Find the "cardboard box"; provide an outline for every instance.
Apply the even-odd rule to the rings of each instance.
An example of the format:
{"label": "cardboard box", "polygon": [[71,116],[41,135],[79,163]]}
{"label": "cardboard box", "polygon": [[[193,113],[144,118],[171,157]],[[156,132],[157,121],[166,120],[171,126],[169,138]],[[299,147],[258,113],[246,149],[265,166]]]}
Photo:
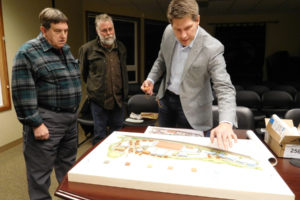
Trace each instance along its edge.
{"label": "cardboard box", "polygon": [[264,139],[266,143],[278,157],[289,158],[300,158],[300,136],[299,132],[295,126],[294,128],[293,122],[292,120],[282,119],[275,115],[274,115],[269,119],[265,119],[266,127],[265,139]]}

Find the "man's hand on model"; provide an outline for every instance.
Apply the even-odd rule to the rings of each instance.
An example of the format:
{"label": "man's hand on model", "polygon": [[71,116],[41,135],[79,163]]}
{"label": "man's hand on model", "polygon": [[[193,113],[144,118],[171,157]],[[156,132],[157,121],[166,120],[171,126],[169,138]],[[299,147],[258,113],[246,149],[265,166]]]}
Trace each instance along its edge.
{"label": "man's hand on model", "polygon": [[214,141],[215,137],[217,138],[217,142],[219,147],[223,147],[222,146],[227,150],[231,147],[233,146],[232,140],[234,140],[235,144],[237,141],[237,137],[232,128],[232,124],[225,122],[221,122],[218,126],[211,130],[210,137],[212,144]]}
{"label": "man's hand on model", "polygon": [[48,137],[50,137],[48,128],[46,127],[44,123],[43,122],[40,126],[36,127],[33,128],[34,134],[35,139],[38,140],[46,140],[50,138]]}

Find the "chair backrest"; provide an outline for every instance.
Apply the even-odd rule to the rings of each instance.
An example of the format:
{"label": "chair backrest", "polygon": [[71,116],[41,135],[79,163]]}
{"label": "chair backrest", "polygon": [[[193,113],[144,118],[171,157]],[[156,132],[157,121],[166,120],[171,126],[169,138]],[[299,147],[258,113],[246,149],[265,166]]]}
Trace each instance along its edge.
{"label": "chair backrest", "polygon": [[236,111],[238,124],[238,128],[241,129],[247,129],[254,130],[255,128],[254,117],[253,113],[249,108],[242,106],[237,106]]}
{"label": "chair backrest", "polygon": [[277,85],[273,87],[272,90],[286,91],[287,92],[293,96],[294,98],[295,94],[296,96],[297,90],[294,86],[288,85]]}
{"label": "chair backrest", "polygon": [[300,108],[300,92],[297,92],[294,99],[294,107],[296,108]]}
{"label": "chair backrest", "polygon": [[89,99],[85,99],[85,100],[80,108],[80,110],[78,112],[78,120],[82,120],[82,121],[86,120],[93,121],[93,117],[90,109],[90,101]]}
{"label": "chair backrest", "polygon": [[212,92],[213,96],[214,99],[212,103],[214,104],[212,105],[218,105],[218,102],[217,97],[215,91]]}
{"label": "chair backrest", "polygon": [[235,90],[237,91],[244,90],[244,87],[241,85],[234,84]]}
{"label": "chair backrest", "polygon": [[218,106],[217,105],[213,105],[212,107],[213,117],[213,127],[216,127],[218,125],[219,121]]}
{"label": "chair backrest", "polygon": [[[249,108],[242,106],[237,106],[236,109],[237,118],[238,126],[239,129],[249,129],[253,130],[255,129],[254,116],[252,112]],[[218,107],[214,105],[212,110],[213,112],[213,127],[215,127],[218,125],[219,121]]]}
{"label": "chair backrest", "polygon": [[294,126],[298,127],[297,126],[299,125],[300,121],[300,108],[294,108],[296,109],[291,109],[286,112],[284,116],[285,119],[292,119],[294,124]]}
{"label": "chair backrest", "polygon": [[286,111],[292,108],[294,104],[294,100],[293,98],[288,92],[275,90],[270,90],[272,91],[265,92],[262,97],[262,110],[269,118],[272,114],[276,114],[280,117],[283,117]]}
{"label": "chair backrest", "polygon": [[158,112],[158,104],[155,96],[153,96],[142,94],[136,94],[129,98],[127,108],[127,110],[129,114],[132,112],[136,114],[140,114],[142,112]]}
{"label": "chair backrest", "polygon": [[94,123],[92,114],[90,110],[90,102],[87,98],[82,105],[79,111],[77,122],[80,124],[86,136],[87,135],[90,133],[93,134],[94,127]]}
{"label": "chair backrest", "polygon": [[237,106],[244,106],[250,108],[252,110],[256,110],[260,109],[261,105],[261,100],[260,96],[256,92],[248,90],[241,90],[236,92],[236,100]]}
{"label": "chair backrest", "polygon": [[262,94],[270,90],[271,89],[267,86],[263,85],[250,85],[246,87],[246,90],[250,90],[255,92],[261,96],[262,96]]}
{"label": "chair backrest", "polygon": [[130,97],[137,94],[143,94],[143,91],[139,88],[141,87],[140,84],[129,84],[128,87],[128,96]]}

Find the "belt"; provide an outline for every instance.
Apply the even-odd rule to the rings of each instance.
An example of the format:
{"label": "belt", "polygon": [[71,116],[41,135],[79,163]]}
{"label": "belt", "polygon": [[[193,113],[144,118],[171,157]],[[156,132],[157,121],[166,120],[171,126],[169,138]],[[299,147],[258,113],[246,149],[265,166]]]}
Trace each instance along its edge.
{"label": "belt", "polygon": [[180,96],[167,89],[166,91],[167,92],[165,93],[170,95],[179,97]]}
{"label": "belt", "polygon": [[77,112],[78,106],[76,106],[69,108],[65,108],[57,107],[46,105],[40,105],[39,103],[39,107],[44,108],[48,110],[50,110],[56,112],[62,112],[73,113]]}

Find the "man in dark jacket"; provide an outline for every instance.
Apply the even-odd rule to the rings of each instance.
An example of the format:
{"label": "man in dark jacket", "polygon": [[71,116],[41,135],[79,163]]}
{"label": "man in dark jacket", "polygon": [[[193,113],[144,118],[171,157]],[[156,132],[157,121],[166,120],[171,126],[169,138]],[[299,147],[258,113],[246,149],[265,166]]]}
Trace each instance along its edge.
{"label": "man in dark jacket", "polygon": [[126,98],[127,100],[128,88],[128,77],[126,67],[126,48],[121,42],[116,40],[114,25],[111,17],[106,14],[96,15],[95,21],[96,29],[98,36],[95,40],[90,41],[82,46],[79,51],[79,57],[83,80],[87,83],[87,93],[94,122],[94,131],[93,144],[95,144],[106,137],[107,126],[109,128],[109,133],[119,129],[122,127],[124,116],[124,107],[123,103]]}

